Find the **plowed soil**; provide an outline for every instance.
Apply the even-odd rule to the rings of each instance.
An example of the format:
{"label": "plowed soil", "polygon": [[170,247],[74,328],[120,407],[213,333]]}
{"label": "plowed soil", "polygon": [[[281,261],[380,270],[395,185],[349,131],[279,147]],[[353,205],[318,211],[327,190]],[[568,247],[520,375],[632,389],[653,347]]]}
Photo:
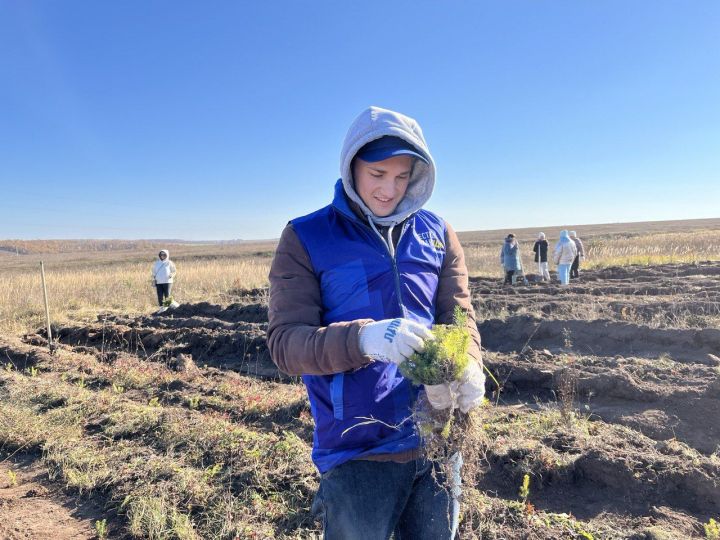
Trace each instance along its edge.
{"label": "plowed soil", "polygon": [[[613,268],[585,272],[568,287],[541,283],[510,287],[494,279],[472,278],[471,288],[488,367],[500,386],[488,377],[487,394],[492,403],[480,413],[482,432],[476,436],[485,456],[466,495],[462,538],[585,538],[672,539],[705,538],[704,524],[720,514],[720,262],[695,264]],[[296,385],[300,382],[278,372],[270,360],[266,346],[267,314],[264,291],[248,291],[241,303],[221,306],[204,303],[181,306],[164,314],[135,318],[102,314],[94,325],[56,327],[55,332],[62,350],[94,357],[110,364],[127,355],[167,365],[173,369],[229,370],[273,384]],[[3,355],[32,364],[32,352],[47,346],[41,332],[25,337],[21,355],[14,344],[5,344]],[[311,445],[311,432],[287,419],[287,428]],[[521,498],[517,493],[526,473],[531,479],[529,496]],[[301,529],[287,529],[281,537],[302,537]]]}

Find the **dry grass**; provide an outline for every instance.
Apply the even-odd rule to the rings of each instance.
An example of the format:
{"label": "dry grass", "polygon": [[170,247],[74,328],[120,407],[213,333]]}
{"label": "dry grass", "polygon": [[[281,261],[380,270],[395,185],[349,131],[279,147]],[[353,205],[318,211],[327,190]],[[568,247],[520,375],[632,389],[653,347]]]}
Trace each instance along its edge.
{"label": "dry grass", "polygon": [[[135,537],[159,540],[213,538],[316,538],[319,531],[310,514],[310,504],[319,479],[310,459],[311,421],[303,387],[252,380],[233,373],[204,369],[194,376],[174,372],[163,366],[127,356],[122,363],[103,363],[96,357],[60,349],[54,357],[41,359],[35,364],[36,374],[16,368],[0,369],[0,451],[40,451],[51,476],[63,482],[70,491],[98,494],[109,499],[109,505],[119,508],[129,532]],[[528,472],[538,479],[552,469],[572,467],[572,461],[543,443],[549,433],[564,427],[558,411],[550,409],[520,417],[513,412],[485,408],[469,436],[481,451],[504,455],[512,452],[524,456],[508,473],[514,477]],[[490,496],[468,486],[464,502],[462,538],[507,538],[500,526],[530,532],[538,526],[521,503]],[[116,387],[127,370],[150,371],[154,382],[134,390]],[[200,404],[220,393],[233,400],[222,413],[211,407],[190,405],[188,395],[201,396]],[[540,512],[548,536],[562,538],[568,523],[553,524],[554,514]],[[582,439],[592,438],[584,422],[573,427]],[[572,522],[573,530],[598,530],[598,525]],[[254,414],[249,406],[262,403],[262,414]],[[288,417],[287,406],[300,406],[299,412]]]}
{"label": "dry grass", "polygon": [[[149,269],[152,262],[145,250],[91,253],[44,255],[52,317],[55,322],[94,320],[100,311],[111,311],[132,314],[147,313],[156,306],[155,292],[150,282]],[[222,303],[231,300],[235,291],[265,286],[275,244],[266,242],[233,246],[207,245],[186,247],[174,259],[178,267],[178,280],[172,294],[181,302],[209,301]],[[588,257],[584,267],[604,267],[617,265],[691,262],[720,259],[720,230],[672,231],[653,230],[650,234],[608,234],[605,229],[598,229],[597,234],[587,227],[583,235]],[[39,272],[40,255],[15,256],[5,255],[0,258],[0,334],[15,335],[43,325],[44,314]],[[498,258],[503,236],[462,233],[468,269],[472,276],[503,276]],[[532,273],[536,270],[532,258],[532,240],[520,238],[523,260],[527,272]]]}
{"label": "dry grass", "polygon": [[[121,364],[104,364],[93,357],[59,350],[54,358],[39,361],[36,372],[20,371],[9,361],[0,371],[0,451],[40,451],[52,477],[60,479],[71,490],[79,492],[103,492],[126,517],[128,529],[133,536],[158,540],[213,538],[309,538],[316,527],[309,516],[309,499],[317,484],[307,439],[309,414],[304,407],[305,396],[300,386],[263,383],[233,374],[206,370],[201,376],[189,377],[130,356]],[[191,407],[185,398],[192,394],[210,400],[220,391],[233,396],[232,408],[220,413],[209,407]],[[144,371],[150,369],[156,381],[139,389],[130,390],[117,384],[128,370]],[[263,421],[283,422],[282,429],[268,430],[263,422],[255,422],[252,406],[263,405]],[[287,406],[300,404],[305,413],[291,422],[287,421]],[[175,385],[164,385],[159,381],[171,381]]]}
{"label": "dry grass", "polygon": [[720,258],[720,231],[712,230],[679,233],[662,233],[643,236],[632,236],[594,239],[590,242],[588,251],[589,257],[586,266],[594,267],[621,266],[631,264],[651,265],[655,264],[696,262],[706,260],[716,260]]}
{"label": "dry grass", "polygon": [[[659,232],[642,235],[627,235],[620,234],[582,237],[588,258],[582,265],[587,268],[598,268],[611,266],[648,265],[671,263],[686,263],[720,259],[720,230],[701,230],[688,232]],[[464,248],[469,271],[471,276],[486,276],[501,277],[503,272],[498,259],[503,240],[500,236],[496,242],[466,242]],[[532,239],[520,244],[524,268],[529,273],[534,273],[537,265],[533,262]],[[555,238],[549,240],[551,251],[554,246]]]}
{"label": "dry grass", "polygon": [[[150,264],[137,262],[121,263],[110,266],[90,266],[79,268],[69,268],[46,266],[46,277],[52,320],[58,322],[66,320],[94,320],[100,311],[116,311],[132,314],[146,313],[156,307],[157,301],[155,290],[151,283]],[[182,302],[214,301],[221,302],[238,290],[266,286],[270,262],[269,258],[232,258],[209,260],[192,260],[178,264],[178,280],[173,289],[172,295]],[[0,276],[0,334],[17,334],[43,324],[44,312],[40,273],[38,268],[30,270],[3,272]]]}

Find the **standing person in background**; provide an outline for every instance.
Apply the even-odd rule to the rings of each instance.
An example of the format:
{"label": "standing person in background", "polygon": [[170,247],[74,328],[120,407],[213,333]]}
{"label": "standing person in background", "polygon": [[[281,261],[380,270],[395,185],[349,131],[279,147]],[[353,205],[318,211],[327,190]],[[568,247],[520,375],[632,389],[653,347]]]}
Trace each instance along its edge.
{"label": "standing person in background", "polygon": [[574,243],[577,249],[577,254],[572,264],[570,274],[570,278],[579,278],[579,264],[585,257],[584,247],[582,242],[577,235],[576,231],[570,231],[570,236]]}
{"label": "standing person in background", "polygon": [[539,232],[538,239],[533,246],[534,260],[538,265],[538,270],[541,280],[548,282],[550,281],[550,276],[548,268],[547,254],[548,250],[548,243],[544,232]]}
{"label": "standing person in background", "polygon": [[[333,203],[310,214],[291,220],[282,232],[270,272],[268,347],[274,363],[286,374],[303,376],[315,425],[312,458],[320,473],[320,486],[312,506],[314,515],[322,521],[325,540],[384,540],[388,538],[446,540],[454,538],[458,525],[459,501],[443,487],[441,466],[425,457],[422,438],[412,420],[413,406],[422,391],[433,408],[446,410],[455,404],[465,413],[481,404],[484,391],[479,335],[471,302],[464,253],[456,234],[445,220],[423,208],[435,185],[435,165],[418,122],[404,115],[372,106],[359,115],[348,130],[341,154],[341,178],[336,182]],[[448,384],[417,387],[402,375],[397,367],[433,337],[431,325],[451,323],[456,306],[465,311],[470,335],[469,364],[456,391]],[[290,184],[298,193],[306,187]]]}
{"label": "standing person in background", "polygon": [[519,247],[514,234],[510,233],[506,238],[500,253],[500,260],[505,272],[505,276],[504,285],[509,284],[514,284],[515,282],[516,275],[521,268],[521,263],[520,258]]}
{"label": "standing person in background", "polygon": [[171,297],[171,292],[172,286],[176,272],[176,268],[174,264],[170,259],[168,250],[162,249],[158,255],[158,260],[154,264],[152,270],[152,280],[156,288],[158,301],[160,308],[165,307],[164,302]]}
{"label": "standing person in background", "polygon": [[565,286],[569,284],[570,278],[570,268],[577,255],[577,247],[569,235],[567,230],[562,230],[560,234],[560,238],[555,247],[553,257],[555,263],[558,267],[558,273],[561,285]]}

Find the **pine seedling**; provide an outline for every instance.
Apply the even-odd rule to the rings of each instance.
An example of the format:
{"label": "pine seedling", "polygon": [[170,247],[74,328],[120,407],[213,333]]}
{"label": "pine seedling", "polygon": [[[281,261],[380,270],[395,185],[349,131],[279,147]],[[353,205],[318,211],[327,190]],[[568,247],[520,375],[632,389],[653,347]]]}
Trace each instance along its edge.
{"label": "pine seedling", "polygon": [[414,354],[399,366],[401,373],[415,385],[435,385],[458,380],[467,367],[469,360],[467,353],[471,338],[467,326],[467,313],[457,305],[453,313],[453,325],[433,325],[434,340],[427,341],[423,350]]}
{"label": "pine seedling", "polygon": [[520,498],[525,502],[529,496],[530,490],[530,478],[529,474],[524,474],[523,481],[518,493]]}
{"label": "pine seedling", "polygon": [[720,526],[716,520],[712,518],[710,518],[708,523],[703,525],[704,527],[706,538],[709,540],[720,540]]}
{"label": "pine seedling", "polygon": [[103,519],[104,520],[95,520],[95,528],[98,539],[103,540],[108,537],[108,533],[107,520]]}

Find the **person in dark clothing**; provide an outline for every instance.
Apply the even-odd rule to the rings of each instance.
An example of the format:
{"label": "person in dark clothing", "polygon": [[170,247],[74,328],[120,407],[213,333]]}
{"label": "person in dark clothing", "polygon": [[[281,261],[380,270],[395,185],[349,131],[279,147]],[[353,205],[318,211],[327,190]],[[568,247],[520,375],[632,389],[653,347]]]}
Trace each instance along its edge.
{"label": "person in dark clothing", "polygon": [[579,278],[579,270],[580,262],[585,259],[585,254],[584,247],[582,242],[577,235],[576,231],[570,231],[570,236],[571,240],[575,243],[577,249],[577,253],[571,267],[570,274],[570,278]]}
{"label": "person in dark clothing", "polygon": [[538,265],[538,272],[541,280],[548,282],[550,281],[550,274],[549,274],[547,257],[548,243],[545,236],[545,233],[539,232],[538,239],[533,246],[534,260]]}

